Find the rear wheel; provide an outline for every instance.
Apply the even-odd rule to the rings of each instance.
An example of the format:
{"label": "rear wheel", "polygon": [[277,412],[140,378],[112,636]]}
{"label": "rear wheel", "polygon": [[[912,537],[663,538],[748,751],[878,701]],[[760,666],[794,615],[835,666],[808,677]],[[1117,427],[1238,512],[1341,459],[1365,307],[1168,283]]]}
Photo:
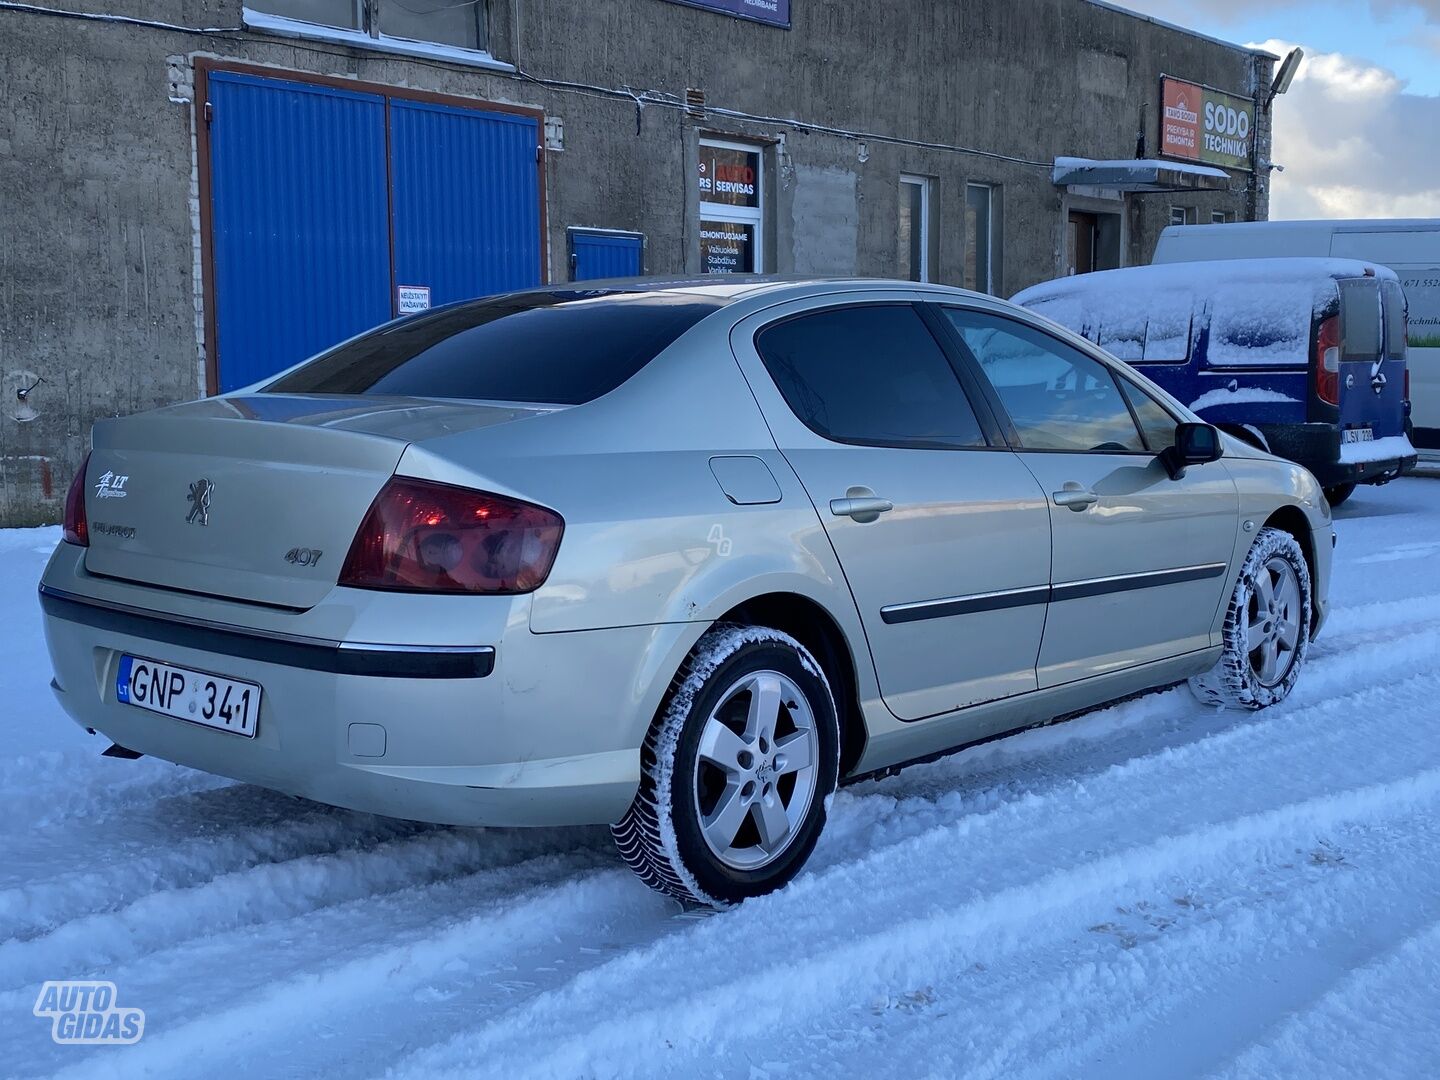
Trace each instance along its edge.
{"label": "rear wheel", "polygon": [[767,627],[717,626],[701,639],[676,677],[642,749],[642,777],[634,803],[612,832],[624,860],[651,888],[691,904],[725,906],[780,888],[800,870],[812,851],[825,821],[825,800],[834,790],[838,775],[839,737],[837,716],[828,681],[812,655],[792,637]]}
{"label": "rear wheel", "polygon": [[1324,488],[1324,494],[1331,508],[1337,507],[1346,501],[1353,493],[1356,487],[1355,483],[1345,483]]}
{"label": "rear wheel", "polygon": [[1206,704],[1261,709],[1284,699],[1296,683],[1308,651],[1312,609],[1311,580],[1303,552],[1294,537],[1281,529],[1263,528],[1247,556],[1233,592],[1224,625],[1224,652],[1213,670],[1189,680],[1193,692]]}

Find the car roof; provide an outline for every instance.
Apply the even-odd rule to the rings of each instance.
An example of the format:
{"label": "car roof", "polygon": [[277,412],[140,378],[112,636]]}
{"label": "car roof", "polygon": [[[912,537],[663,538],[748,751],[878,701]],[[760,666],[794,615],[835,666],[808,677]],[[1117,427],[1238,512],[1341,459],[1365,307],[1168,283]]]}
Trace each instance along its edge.
{"label": "car roof", "polygon": [[971,295],[985,299],[995,299],[952,287],[902,280],[846,276],[726,275],[613,278],[541,285],[507,294],[517,296],[542,293],[563,297],[597,297],[606,295],[680,293],[710,299],[722,306],[735,301],[770,295],[823,295],[830,292],[893,289],[936,291],[955,296]]}

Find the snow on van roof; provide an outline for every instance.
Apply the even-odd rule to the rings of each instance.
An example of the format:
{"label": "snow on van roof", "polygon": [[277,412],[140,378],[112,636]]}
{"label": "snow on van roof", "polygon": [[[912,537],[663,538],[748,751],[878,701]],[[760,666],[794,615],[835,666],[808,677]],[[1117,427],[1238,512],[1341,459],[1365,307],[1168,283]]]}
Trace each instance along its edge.
{"label": "snow on van roof", "polygon": [[1205,293],[1220,284],[1254,284],[1295,285],[1342,278],[1368,276],[1396,279],[1394,271],[1377,263],[1350,259],[1297,257],[1187,262],[1115,269],[1059,278],[1033,286],[1012,297],[1012,302],[1025,306],[1041,301],[1085,294],[1100,294],[1112,290],[1123,290],[1134,305],[1144,303],[1143,291]]}
{"label": "snow on van roof", "polygon": [[1370,218],[1366,219],[1291,219],[1166,226],[1165,232],[1179,235],[1208,234],[1217,230],[1255,232],[1278,232],[1304,229],[1330,233],[1361,232],[1423,232],[1440,231],[1440,218]]}
{"label": "snow on van roof", "polygon": [[1012,300],[1088,338],[1126,362],[1179,362],[1189,357],[1196,311],[1210,310],[1209,363],[1226,367],[1306,362],[1313,313],[1336,297],[1336,279],[1355,278],[1397,279],[1392,269],[1358,260],[1323,258],[1280,258],[1176,263],[1104,271],[1047,281],[1017,294]]}

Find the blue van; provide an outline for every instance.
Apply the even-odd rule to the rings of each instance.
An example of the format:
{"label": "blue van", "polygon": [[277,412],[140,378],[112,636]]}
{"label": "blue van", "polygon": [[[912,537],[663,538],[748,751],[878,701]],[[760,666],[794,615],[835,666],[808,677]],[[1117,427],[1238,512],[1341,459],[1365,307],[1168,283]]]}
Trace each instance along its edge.
{"label": "blue van", "polygon": [[1182,263],[1106,271],[1053,280],[1020,292],[1014,301],[1084,337],[1144,373],[1204,419],[1231,434],[1305,466],[1317,477],[1333,506],[1346,499],[1358,483],[1386,483],[1414,465],[1417,455],[1406,434],[1409,413],[1405,297],[1395,273],[1385,267],[1347,259],[1278,258]]}

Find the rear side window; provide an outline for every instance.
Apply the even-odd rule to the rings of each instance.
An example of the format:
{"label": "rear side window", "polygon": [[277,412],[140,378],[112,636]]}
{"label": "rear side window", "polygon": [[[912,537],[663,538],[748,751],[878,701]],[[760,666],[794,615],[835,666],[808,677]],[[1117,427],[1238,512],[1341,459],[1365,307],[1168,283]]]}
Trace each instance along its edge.
{"label": "rear side window", "polygon": [[1156,292],[1137,297],[1130,292],[1079,286],[1077,295],[1049,298],[1025,304],[1029,309],[1064,326],[1094,342],[1117,358],[1132,363],[1184,363],[1189,359],[1194,299],[1188,292]]}
{"label": "rear side window", "polygon": [[384,395],[577,405],[596,399],[623,384],[677,338],[724,302],[682,293],[549,291],[524,293],[450,306],[388,324],[336,348],[265,387],[267,392],[290,393]]}
{"label": "rear side window", "polygon": [[759,331],[755,345],[772,379],[794,414],[814,432],[833,441],[869,445],[940,448],[977,447],[987,445],[977,418],[948,359],[915,309],[903,304],[836,308],[792,318]]}
{"label": "rear side window", "polygon": [[1316,303],[1316,288],[1308,284],[1251,284],[1223,286],[1214,292],[1207,359],[1211,367],[1282,366],[1303,367],[1308,364],[1311,326]]}
{"label": "rear side window", "polygon": [[1342,330],[1341,359],[1347,361],[1355,360],[1376,361],[1382,354],[1382,328],[1379,283],[1373,279],[1355,279],[1340,282],[1341,326]]}
{"label": "rear side window", "polygon": [[1397,281],[1386,280],[1381,283],[1381,291],[1384,304],[1384,313],[1386,356],[1390,359],[1404,359],[1406,355],[1407,321],[1407,301],[1403,290]]}
{"label": "rear side window", "polygon": [[1143,359],[1144,363],[1184,363],[1189,360],[1194,306],[1194,298],[1187,293],[1159,295],[1153,298],[1145,338]]}

